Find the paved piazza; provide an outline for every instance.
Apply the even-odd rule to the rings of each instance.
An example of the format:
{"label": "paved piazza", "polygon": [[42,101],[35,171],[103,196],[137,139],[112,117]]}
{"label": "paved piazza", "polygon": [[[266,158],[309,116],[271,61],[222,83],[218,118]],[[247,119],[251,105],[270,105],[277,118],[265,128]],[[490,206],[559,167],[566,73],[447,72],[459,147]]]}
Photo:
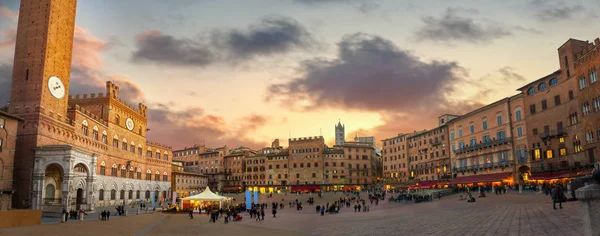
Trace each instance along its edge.
{"label": "paved piazza", "polygon": [[[92,220],[81,222],[58,223],[35,226],[0,229],[0,235],[186,235],[196,234],[215,235],[551,235],[582,235],[582,222],[579,212],[579,202],[570,202],[563,204],[564,210],[553,210],[550,198],[544,195],[529,193],[522,194],[510,193],[505,195],[490,195],[473,203],[458,201],[458,194],[431,202],[417,203],[398,203],[382,201],[379,206],[371,205],[370,212],[356,213],[351,208],[342,208],[340,214],[323,216],[317,215],[314,207],[306,204],[302,212],[287,208],[287,201],[298,198],[304,201],[310,196],[278,196],[271,198],[261,198],[269,202],[285,198],[286,208],[278,211],[277,219],[267,214],[264,222],[257,222],[245,215],[243,222],[235,222],[225,225],[222,220],[217,223],[209,223],[206,215],[196,215],[191,221],[185,213],[176,215],[159,213],[144,215],[112,218],[107,222]],[[343,195],[327,195],[320,199],[315,196],[317,204],[322,204],[337,198]],[[239,201],[243,196],[233,196]],[[271,213],[269,208],[265,213]]]}

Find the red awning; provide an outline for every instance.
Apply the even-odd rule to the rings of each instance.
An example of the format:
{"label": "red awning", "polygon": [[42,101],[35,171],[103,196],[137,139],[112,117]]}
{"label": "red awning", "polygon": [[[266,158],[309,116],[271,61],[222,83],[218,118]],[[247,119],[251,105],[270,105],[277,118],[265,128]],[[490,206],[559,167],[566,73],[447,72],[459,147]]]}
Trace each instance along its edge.
{"label": "red awning", "polygon": [[243,190],[241,188],[241,186],[227,186],[229,187],[224,187],[222,191],[239,191]]}
{"label": "red awning", "polygon": [[308,185],[304,186],[292,186],[291,189],[292,192],[299,191],[305,191],[320,190],[321,188],[320,186],[316,185]]}
{"label": "red awning", "polygon": [[553,179],[568,178],[572,178],[587,175],[591,173],[589,171],[581,170],[577,170],[575,171],[562,171],[554,172],[538,173],[534,173],[528,178],[531,180],[548,180]]}
{"label": "red awning", "polygon": [[419,188],[430,188],[435,185],[439,183],[435,181],[424,181],[426,182],[421,182],[417,184],[416,184],[412,187]]}
{"label": "red awning", "polygon": [[452,180],[451,180],[450,184],[465,184],[483,182],[490,182],[501,181],[510,175],[512,174],[508,172],[506,173],[502,173],[488,174],[482,175],[464,176],[458,177]]}

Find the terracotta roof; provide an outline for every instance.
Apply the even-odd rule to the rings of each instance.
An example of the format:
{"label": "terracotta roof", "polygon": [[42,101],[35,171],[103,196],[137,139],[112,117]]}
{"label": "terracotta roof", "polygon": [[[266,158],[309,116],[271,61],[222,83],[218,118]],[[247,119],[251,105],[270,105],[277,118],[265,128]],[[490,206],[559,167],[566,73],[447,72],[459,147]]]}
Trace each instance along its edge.
{"label": "terracotta roof", "polygon": [[9,113],[4,111],[0,110],[0,115],[1,115],[15,119],[21,121],[25,120],[24,119],[20,117]]}

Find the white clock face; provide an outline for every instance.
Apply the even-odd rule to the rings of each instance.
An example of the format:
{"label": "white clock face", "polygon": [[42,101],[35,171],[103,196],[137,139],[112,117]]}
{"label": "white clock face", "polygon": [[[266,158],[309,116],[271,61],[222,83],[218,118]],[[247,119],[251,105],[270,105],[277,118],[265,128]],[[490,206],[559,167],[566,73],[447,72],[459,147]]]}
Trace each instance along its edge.
{"label": "white clock face", "polygon": [[58,99],[60,99],[64,97],[65,93],[65,88],[61,80],[56,76],[51,76],[48,81],[48,87],[51,94],[53,96]]}
{"label": "white clock face", "polygon": [[131,118],[127,118],[126,121],[126,125],[127,129],[131,131],[131,129],[132,131],[134,127],[134,123],[132,119]]}

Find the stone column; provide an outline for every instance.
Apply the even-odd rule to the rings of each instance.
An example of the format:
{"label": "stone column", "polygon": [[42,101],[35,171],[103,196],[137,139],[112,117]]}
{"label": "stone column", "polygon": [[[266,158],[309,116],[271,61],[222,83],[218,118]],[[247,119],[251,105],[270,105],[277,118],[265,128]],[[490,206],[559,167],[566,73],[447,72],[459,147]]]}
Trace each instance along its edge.
{"label": "stone column", "polygon": [[582,212],[584,233],[585,236],[600,236],[600,224],[597,222],[600,222],[600,170],[596,170],[593,175],[590,184],[584,187],[577,189],[576,192],[577,199],[580,200]]}
{"label": "stone column", "polygon": [[37,210],[42,210],[44,195],[43,197],[44,179],[44,173],[34,173],[32,185],[31,189],[32,191],[32,196],[31,200],[32,204],[32,209]]}

